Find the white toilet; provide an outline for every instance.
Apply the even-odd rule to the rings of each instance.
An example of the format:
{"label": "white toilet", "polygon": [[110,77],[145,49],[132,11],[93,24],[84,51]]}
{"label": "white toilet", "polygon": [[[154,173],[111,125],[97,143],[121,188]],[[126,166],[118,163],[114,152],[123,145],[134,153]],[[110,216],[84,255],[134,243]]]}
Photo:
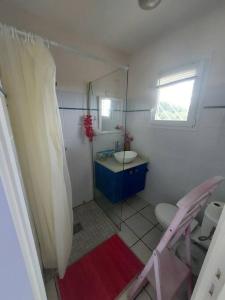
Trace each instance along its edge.
{"label": "white toilet", "polygon": [[174,205],[167,203],[159,203],[155,208],[155,215],[158,221],[165,230],[169,225],[174,217],[178,209],[178,207]]}
{"label": "white toilet", "polygon": [[[225,203],[216,201],[212,201],[214,202],[209,203],[204,211],[204,215],[203,220],[201,226],[199,226],[199,222],[195,219],[192,221],[191,228],[191,233],[192,231],[191,238],[197,243],[198,243],[205,248],[208,249],[210,243],[210,239],[206,239],[208,236],[212,237],[214,231],[216,227],[221,214]],[[161,203],[156,206],[155,210],[155,214],[157,219],[163,228],[166,229],[169,225],[174,217],[178,209],[178,207],[174,205],[167,203]]]}
{"label": "white toilet", "polygon": [[[193,241],[192,250],[192,257],[193,271],[195,275],[198,275],[206,253],[211,241],[211,238],[217,225],[219,219],[224,206],[224,202],[214,202],[209,203],[205,210],[203,220],[201,226],[199,226],[199,222],[195,219],[192,221],[191,228],[191,240]],[[167,229],[174,217],[178,209],[178,207],[174,205],[167,203],[159,203],[155,208],[155,214],[158,221],[163,228],[163,229]],[[182,258],[185,256],[184,246],[182,242],[176,246],[176,252],[179,257]]]}
{"label": "white toilet", "polygon": [[[174,217],[178,209],[178,207],[174,205],[167,203],[161,203],[157,205],[155,209],[155,214],[158,221],[165,230],[169,225]],[[198,226],[198,222],[197,220],[193,220],[191,226],[191,231],[192,231]]]}

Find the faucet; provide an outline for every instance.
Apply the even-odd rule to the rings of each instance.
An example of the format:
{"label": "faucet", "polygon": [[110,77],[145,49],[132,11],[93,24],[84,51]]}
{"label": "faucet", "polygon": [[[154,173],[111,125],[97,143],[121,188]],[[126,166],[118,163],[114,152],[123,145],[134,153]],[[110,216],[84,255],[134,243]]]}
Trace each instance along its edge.
{"label": "faucet", "polygon": [[117,141],[115,141],[115,152],[119,152],[120,150],[120,143],[117,139]]}

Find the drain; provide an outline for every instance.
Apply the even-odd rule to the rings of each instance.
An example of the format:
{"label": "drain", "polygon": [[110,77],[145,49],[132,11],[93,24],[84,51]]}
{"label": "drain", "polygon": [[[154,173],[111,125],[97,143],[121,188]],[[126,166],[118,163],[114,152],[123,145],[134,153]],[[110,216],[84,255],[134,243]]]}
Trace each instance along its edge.
{"label": "drain", "polygon": [[82,224],[79,222],[77,224],[76,222],[73,226],[73,233],[74,235],[78,233],[83,230]]}

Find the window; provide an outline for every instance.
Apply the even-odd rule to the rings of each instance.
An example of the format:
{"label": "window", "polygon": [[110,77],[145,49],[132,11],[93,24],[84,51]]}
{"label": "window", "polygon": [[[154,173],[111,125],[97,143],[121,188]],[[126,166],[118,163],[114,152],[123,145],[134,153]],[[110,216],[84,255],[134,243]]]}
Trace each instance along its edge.
{"label": "window", "polygon": [[153,113],[153,121],[157,122],[161,124],[182,125],[193,125],[195,108],[196,108],[196,98],[194,102],[194,95],[196,95],[196,91],[198,75],[198,70],[196,66],[194,68],[193,66],[177,72],[173,72],[162,76],[158,79],[157,86],[158,91],[157,96],[157,104],[155,109]]}
{"label": "window", "polygon": [[111,99],[105,98],[104,97],[101,101],[101,116],[106,117],[110,117],[111,111]]}

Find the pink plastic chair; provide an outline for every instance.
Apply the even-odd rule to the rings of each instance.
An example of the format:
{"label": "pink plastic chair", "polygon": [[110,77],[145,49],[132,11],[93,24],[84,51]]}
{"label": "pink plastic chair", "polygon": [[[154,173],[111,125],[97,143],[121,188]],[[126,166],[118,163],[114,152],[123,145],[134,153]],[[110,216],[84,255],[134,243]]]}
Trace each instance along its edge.
{"label": "pink plastic chair", "polygon": [[[207,201],[213,192],[225,178],[217,176],[204,182],[192,190],[176,204],[179,208],[169,227],[167,229],[146,265],[141,273],[133,284],[129,292],[128,297],[129,300],[134,299],[140,292],[143,287],[149,282],[151,286],[156,290],[157,300],[169,300],[174,298],[174,297],[185,280],[188,282],[188,293],[190,299],[192,292],[192,283],[191,260],[191,244],[190,237],[191,229],[191,224],[193,220]],[[185,238],[186,250],[186,263],[182,262],[171,250],[174,245],[183,234]]]}

